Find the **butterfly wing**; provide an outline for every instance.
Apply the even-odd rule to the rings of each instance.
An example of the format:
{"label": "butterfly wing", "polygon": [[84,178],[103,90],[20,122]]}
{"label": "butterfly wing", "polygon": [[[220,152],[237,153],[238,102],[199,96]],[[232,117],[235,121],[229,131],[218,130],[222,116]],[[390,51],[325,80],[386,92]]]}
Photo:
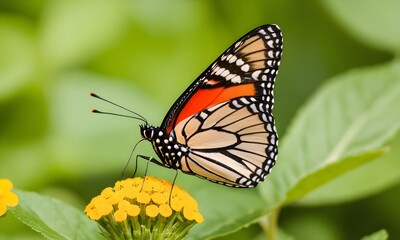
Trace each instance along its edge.
{"label": "butterfly wing", "polygon": [[277,152],[277,136],[271,111],[273,107],[273,88],[280,61],[282,50],[282,37],[280,29],[275,25],[264,25],[253,30],[241,38],[229,48],[209,67],[202,73],[176,101],[165,118],[161,126],[168,134],[173,134],[178,142],[189,149],[189,153],[181,159],[180,165],[183,172],[196,175],[221,184],[238,187],[255,187],[257,183],[263,180],[275,163]]}
{"label": "butterfly wing", "polygon": [[266,104],[260,103],[260,99],[253,97],[241,97],[221,103],[198,113],[180,122],[174,129],[176,136],[178,142],[190,148],[188,152],[180,161],[181,170],[186,173],[193,174],[224,185],[239,187],[255,187],[259,181],[263,181],[265,177],[270,171],[275,162],[277,151],[277,137],[274,126],[274,119],[268,112]]}

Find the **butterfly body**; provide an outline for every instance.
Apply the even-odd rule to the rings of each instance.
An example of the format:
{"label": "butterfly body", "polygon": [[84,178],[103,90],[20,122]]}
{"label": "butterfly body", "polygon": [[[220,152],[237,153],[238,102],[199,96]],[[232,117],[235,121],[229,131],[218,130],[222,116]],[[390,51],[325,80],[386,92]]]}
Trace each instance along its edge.
{"label": "butterfly body", "polygon": [[152,126],[148,125],[142,125],[140,131],[143,138],[151,142],[155,151],[161,160],[164,167],[175,169],[180,169],[180,160],[188,151],[187,147],[183,146],[177,142],[173,134],[168,134],[159,127]]}
{"label": "butterfly body", "polygon": [[168,168],[179,169],[185,173],[194,175],[226,186],[248,188],[254,187],[264,179],[276,162],[278,140],[272,111],[274,102],[273,89],[275,78],[278,71],[282,49],[282,38],[280,29],[275,25],[264,25],[253,30],[244,36],[235,43],[210,65],[182,94],[167,113],[160,127],[151,126],[147,124],[141,126],[141,134],[143,138],[150,141],[163,166]]}

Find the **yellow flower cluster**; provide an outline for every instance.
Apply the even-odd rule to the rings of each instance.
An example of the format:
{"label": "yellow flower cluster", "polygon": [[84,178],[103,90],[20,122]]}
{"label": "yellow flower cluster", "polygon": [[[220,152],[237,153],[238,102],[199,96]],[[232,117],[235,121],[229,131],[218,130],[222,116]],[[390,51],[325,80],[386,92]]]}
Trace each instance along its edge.
{"label": "yellow flower cluster", "polygon": [[4,215],[7,211],[7,206],[9,206],[13,207],[17,205],[19,201],[18,197],[15,193],[11,192],[13,186],[11,181],[7,179],[0,179],[0,216]]}
{"label": "yellow flower cluster", "polygon": [[[168,181],[149,176],[143,179],[139,177],[126,179],[116,182],[113,188],[109,187],[104,189],[99,196],[94,197],[90,203],[86,206],[85,213],[93,220],[97,220],[105,230],[115,223],[120,226],[124,226],[120,230],[123,232],[135,232],[135,239],[141,239],[137,237],[144,234],[140,230],[145,225],[150,233],[155,229],[160,232],[164,226],[170,226],[177,225],[173,229],[180,229],[179,225],[187,232],[194,224],[203,222],[203,216],[199,213],[197,203],[193,197],[176,185],[172,186]],[[112,228],[114,232],[109,234],[109,238],[114,238],[119,233],[115,233],[116,226]],[[151,235],[155,240],[154,235]],[[124,239],[130,239],[125,237]]]}

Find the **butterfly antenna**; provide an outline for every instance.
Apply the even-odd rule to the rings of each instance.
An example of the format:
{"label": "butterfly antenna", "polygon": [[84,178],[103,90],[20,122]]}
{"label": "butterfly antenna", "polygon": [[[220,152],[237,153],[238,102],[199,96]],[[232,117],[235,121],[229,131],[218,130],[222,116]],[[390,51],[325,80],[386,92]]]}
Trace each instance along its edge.
{"label": "butterfly antenna", "polygon": [[141,115],[133,111],[122,106],[104,98],[92,92],[90,92],[89,95],[96,98],[113,105],[119,108],[134,114],[134,116],[127,115],[114,113],[110,112],[105,112],[94,109],[91,109],[91,112],[96,113],[111,115],[125,117],[136,119],[142,121],[146,124],[147,124],[147,120]]}

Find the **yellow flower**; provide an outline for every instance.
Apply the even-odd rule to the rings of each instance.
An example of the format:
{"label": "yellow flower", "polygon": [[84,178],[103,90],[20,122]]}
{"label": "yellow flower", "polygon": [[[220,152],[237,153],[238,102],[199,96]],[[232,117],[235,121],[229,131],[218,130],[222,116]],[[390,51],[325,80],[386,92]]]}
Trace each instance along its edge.
{"label": "yellow flower", "polygon": [[154,205],[149,205],[147,206],[146,207],[146,215],[153,218],[157,216],[159,212],[159,210],[158,206]]}
{"label": "yellow flower", "polygon": [[159,210],[161,215],[165,217],[168,217],[172,215],[172,211],[171,207],[167,204],[163,204],[159,206]]}
{"label": "yellow flower", "polygon": [[0,216],[4,215],[7,211],[7,206],[13,207],[17,205],[19,200],[17,195],[11,191],[13,187],[12,183],[10,180],[6,179],[0,179]]}
{"label": "yellow flower", "polygon": [[99,196],[94,197],[84,210],[88,217],[98,222],[102,228],[102,234],[109,239],[147,239],[151,238],[158,239],[182,239],[195,224],[205,221],[199,212],[197,203],[195,199],[177,185],[173,185],[167,181],[148,176],[144,179],[139,177],[126,179],[116,182],[113,188],[109,187],[103,190]]}

